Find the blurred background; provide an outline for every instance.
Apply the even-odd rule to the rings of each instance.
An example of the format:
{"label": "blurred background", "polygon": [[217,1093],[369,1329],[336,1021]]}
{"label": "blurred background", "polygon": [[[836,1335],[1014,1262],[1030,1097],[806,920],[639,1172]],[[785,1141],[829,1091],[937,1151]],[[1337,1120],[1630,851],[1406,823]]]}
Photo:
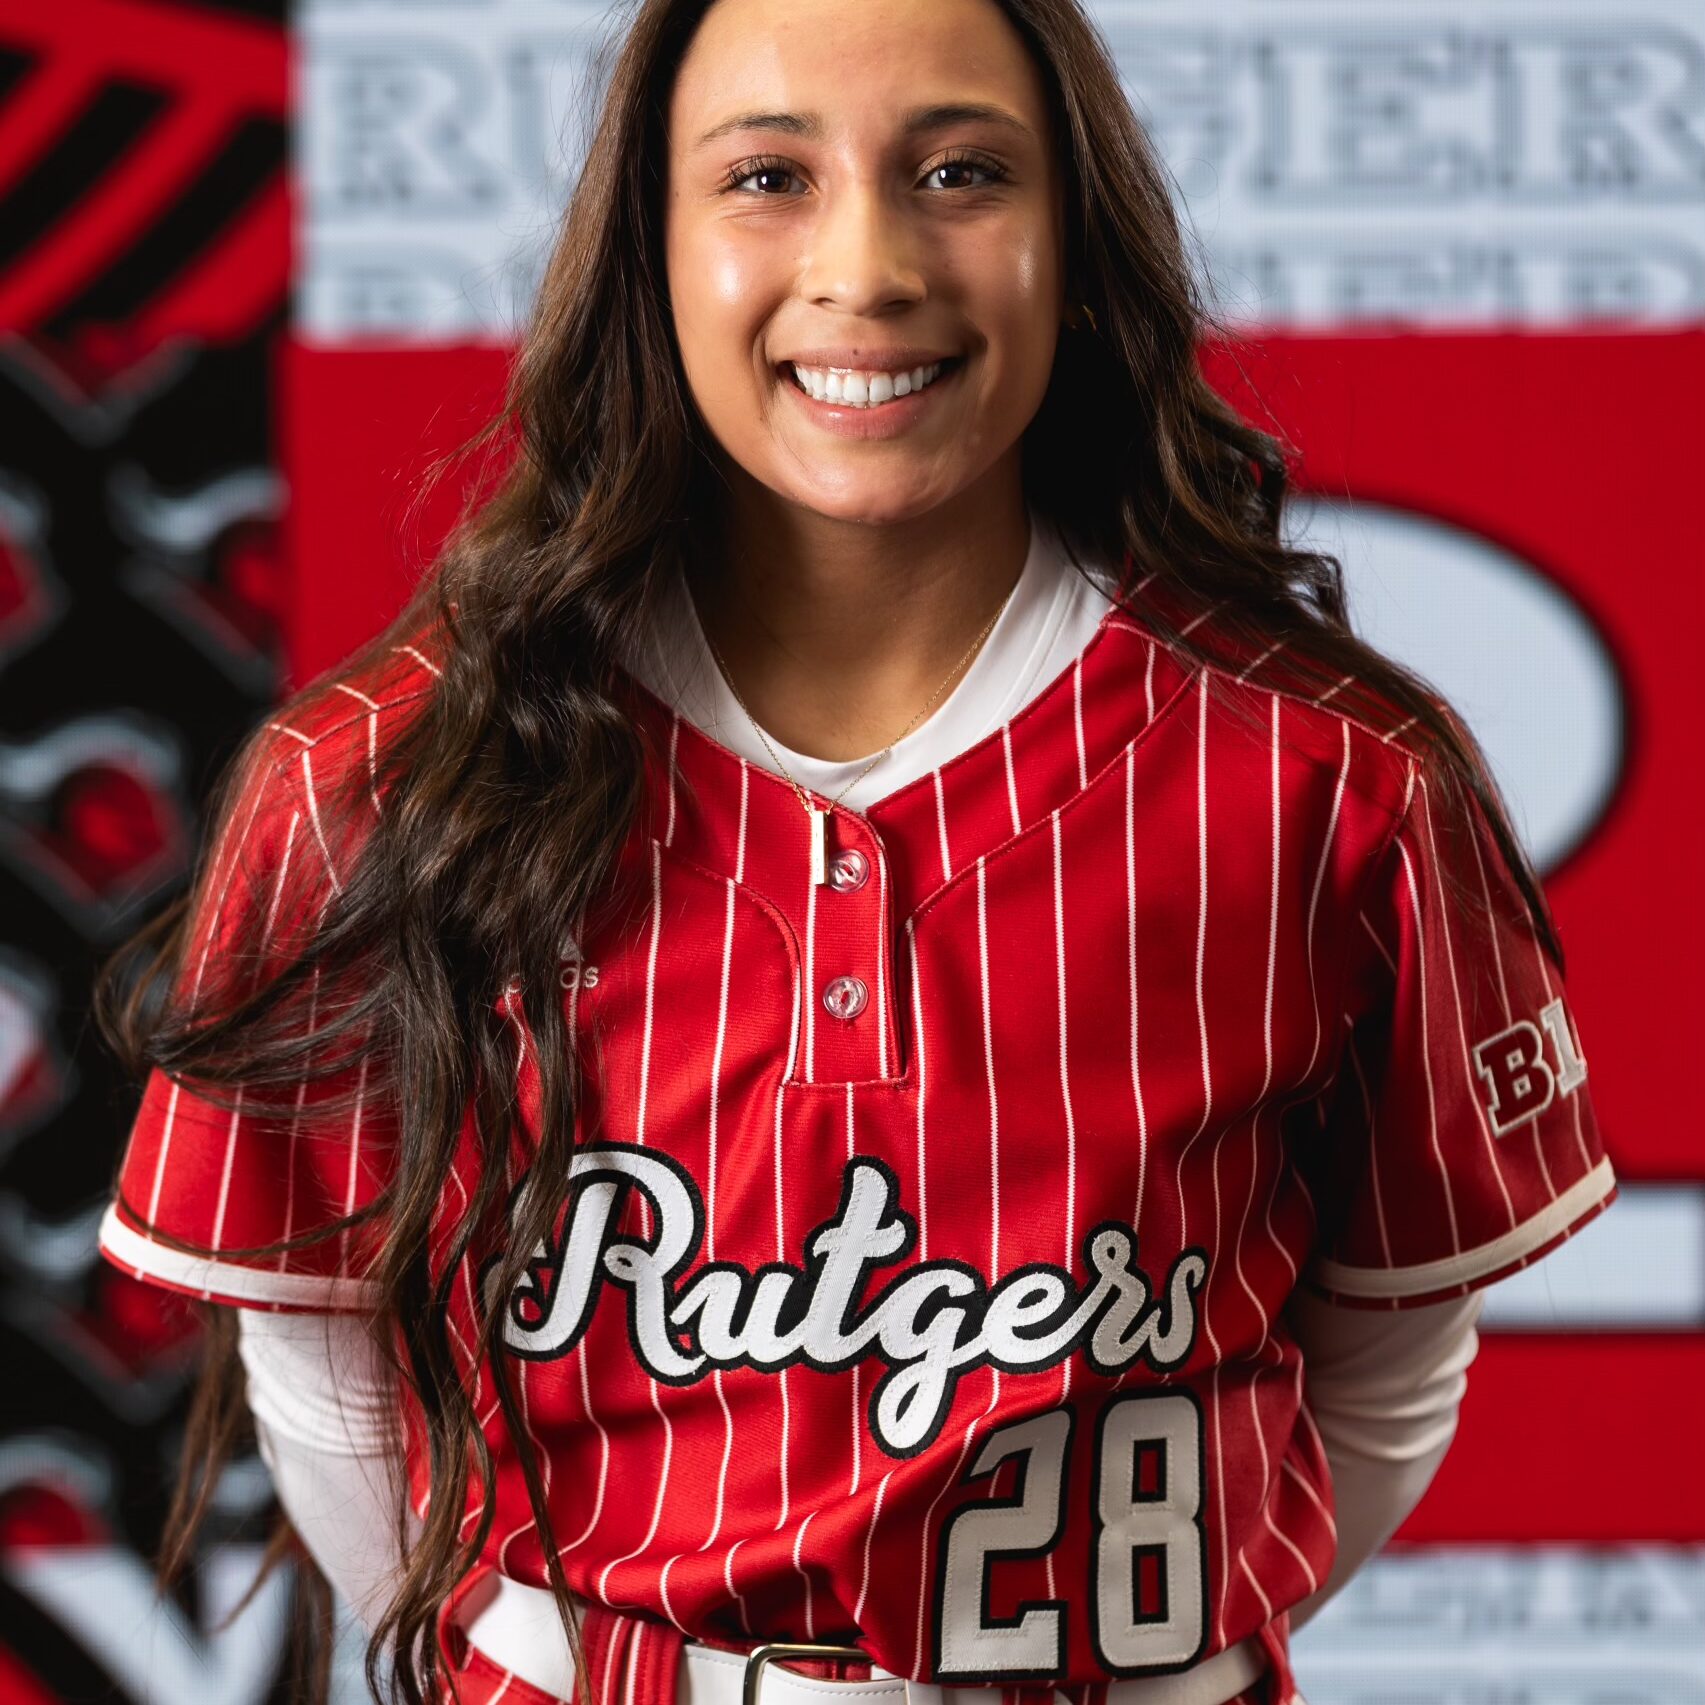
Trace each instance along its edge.
{"label": "blurred background", "polygon": [[[1705,1696],[1705,1156],[1694,1070],[1705,1031],[1700,649],[1705,603],[1705,4],[1682,0],[1099,0],[1091,7],[1170,169],[1208,291],[1238,335],[1206,356],[1217,384],[1299,452],[1293,530],[1343,558],[1359,627],[1447,691],[1485,742],[1556,907],[1595,1098],[1624,1187],[1619,1206],[1533,1270],[1493,1288],[1457,1443],[1420,1511],[1297,1645],[1300,1679],[1313,1705],[1700,1705]],[[201,1573],[176,1602],[152,1606],[149,1579],[196,1351],[191,1318],[96,1260],[95,1223],[134,1103],[91,1033],[91,967],[184,881],[207,785],[234,741],[281,691],[337,661],[395,609],[458,493],[407,516],[423,468],[485,418],[582,150],[612,16],[602,4],[549,0],[0,0],[0,1704],[254,1705],[278,1699],[290,1581],[283,1575],[220,1632],[257,1559],[269,1488],[253,1460],[226,1476]]]}

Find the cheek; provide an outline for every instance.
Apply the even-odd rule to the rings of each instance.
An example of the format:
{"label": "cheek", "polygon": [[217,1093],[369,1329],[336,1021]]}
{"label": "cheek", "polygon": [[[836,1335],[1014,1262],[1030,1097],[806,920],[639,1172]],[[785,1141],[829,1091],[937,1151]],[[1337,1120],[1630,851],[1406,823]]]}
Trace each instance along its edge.
{"label": "cheek", "polygon": [[971,278],[975,302],[971,315],[985,327],[990,342],[991,378],[997,383],[1002,402],[1018,410],[1037,406],[1051,372],[1058,340],[1060,275],[1056,253],[1045,237],[1026,230],[1005,232],[1003,241],[987,245]]}
{"label": "cheek", "polygon": [[733,246],[710,247],[700,260],[696,289],[704,322],[728,333],[756,320],[765,296],[762,268],[754,264],[753,257]]}
{"label": "cheek", "polygon": [[751,369],[754,349],[773,296],[773,270],[754,244],[720,241],[712,232],[686,235],[671,252],[671,296],[684,364],[689,374],[727,374]]}
{"label": "cheek", "polygon": [[1003,247],[997,258],[991,257],[991,276],[1000,278],[1001,312],[1016,328],[1047,331],[1055,319],[1059,288],[1059,266],[1052,244],[1038,234],[1026,231],[1016,240]]}

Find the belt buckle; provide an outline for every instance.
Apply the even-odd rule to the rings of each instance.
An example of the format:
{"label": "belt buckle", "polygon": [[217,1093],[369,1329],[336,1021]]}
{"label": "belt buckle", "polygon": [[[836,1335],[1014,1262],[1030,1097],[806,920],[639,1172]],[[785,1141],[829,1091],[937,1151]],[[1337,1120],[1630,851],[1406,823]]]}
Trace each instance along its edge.
{"label": "belt buckle", "polygon": [[747,1655],[742,1683],[742,1705],[758,1705],[760,1682],[765,1666],[775,1661],[797,1658],[846,1658],[868,1663],[868,1654],[856,1646],[824,1644],[776,1642],[758,1646]]}

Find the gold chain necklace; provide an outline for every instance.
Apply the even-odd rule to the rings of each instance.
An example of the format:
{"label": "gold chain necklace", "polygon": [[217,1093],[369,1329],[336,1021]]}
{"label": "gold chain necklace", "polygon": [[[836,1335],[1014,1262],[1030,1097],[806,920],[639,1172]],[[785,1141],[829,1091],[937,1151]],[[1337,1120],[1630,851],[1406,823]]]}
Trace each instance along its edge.
{"label": "gold chain necklace", "polygon": [[810,880],[820,885],[827,881],[827,826],[829,814],[851,788],[869,772],[916,725],[987,637],[1016,589],[1017,581],[981,631],[923,706],[897,735],[858,772],[823,809],[813,806],[805,791],[787,768],[762,727],[745,704],[720,653],[701,619],[699,625],[726,684],[806,811],[810,828]]}

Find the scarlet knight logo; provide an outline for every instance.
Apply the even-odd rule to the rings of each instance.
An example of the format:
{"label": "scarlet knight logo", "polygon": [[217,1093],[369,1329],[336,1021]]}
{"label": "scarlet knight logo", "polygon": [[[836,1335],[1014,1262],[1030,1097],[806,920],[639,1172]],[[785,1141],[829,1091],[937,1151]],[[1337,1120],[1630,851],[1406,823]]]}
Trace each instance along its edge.
{"label": "scarlet knight logo", "polygon": [[[1472,1055],[1494,1132],[1500,1136],[1545,1112],[1560,1097],[1572,1093],[1587,1077],[1587,1065],[1577,1046],[1563,999],[1555,998],[1540,1011],[1538,1025],[1524,1018],[1475,1045]],[[1555,1058],[1555,1065],[1547,1057],[1547,1044]]]}

